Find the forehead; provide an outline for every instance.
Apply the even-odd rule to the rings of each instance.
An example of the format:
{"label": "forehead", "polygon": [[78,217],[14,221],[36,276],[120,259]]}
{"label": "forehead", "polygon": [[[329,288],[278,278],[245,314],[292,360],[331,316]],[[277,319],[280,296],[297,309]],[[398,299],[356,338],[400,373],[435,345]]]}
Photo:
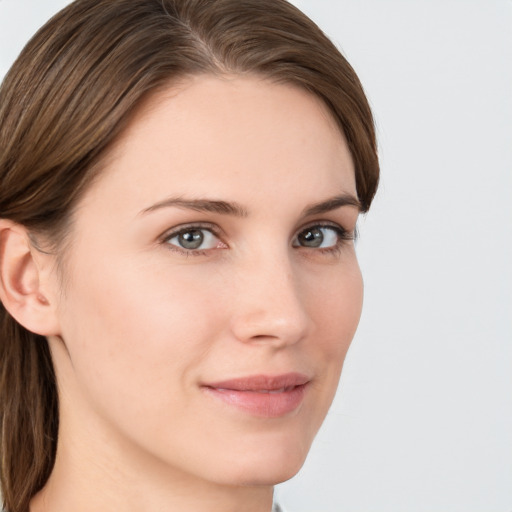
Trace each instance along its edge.
{"label": "forehead", "polygon": [[327,108],[317,97],[293,85],[273,83],[260,78],[231,76],[223,77],[197,76],[155,94],[140,107],[111,153],[103,173],[94,188],[115,188],[120,199],[127,193],[134,193],[142,201],[150,202],[165,194],[227,198],[235,193],[241,202],[250,202],[258,196],[257,191],[265,190],[264,195],[278,197],[292,192],[308,201],[308,195],[327,195],[344,192],[356,194],[353,163],[344,137]]}

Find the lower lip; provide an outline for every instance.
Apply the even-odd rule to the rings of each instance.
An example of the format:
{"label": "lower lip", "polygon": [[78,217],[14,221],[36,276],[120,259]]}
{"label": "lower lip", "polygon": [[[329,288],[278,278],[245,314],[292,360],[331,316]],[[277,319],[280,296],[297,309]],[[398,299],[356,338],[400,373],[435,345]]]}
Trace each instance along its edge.
{"label": "lower lip", "polygon": [[297,386],[287,391],[275,392],[266,392],[246,391],[226,389],[220,389],[208,387],[203,388],[208,394],[222,401],[227,404],[259,417],[274,418],[284,416],[296,410],[301,404],[305,395],[306,384]]}

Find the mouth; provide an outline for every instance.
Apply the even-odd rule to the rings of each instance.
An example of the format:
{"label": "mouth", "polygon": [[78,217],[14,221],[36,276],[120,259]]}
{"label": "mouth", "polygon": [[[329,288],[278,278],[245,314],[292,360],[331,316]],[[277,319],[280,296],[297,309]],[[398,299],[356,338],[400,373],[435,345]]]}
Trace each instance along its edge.
{"label": "mouth", "polygon": [[201,387],[209,396],[237,409],[255,416],[269,418],[275,418],[285,416],[297,410],[302,403],[310,380],[307,376],[297,373],[289,373],[275,376],[258,375],[205,384]]}

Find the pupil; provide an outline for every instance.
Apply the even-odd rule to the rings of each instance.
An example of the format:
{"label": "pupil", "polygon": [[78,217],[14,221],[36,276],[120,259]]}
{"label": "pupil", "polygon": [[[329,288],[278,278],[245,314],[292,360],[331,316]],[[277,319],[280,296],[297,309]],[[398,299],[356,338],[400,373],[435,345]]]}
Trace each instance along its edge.
{"label": "pupil", "polygon": [[313,229],[310,229],[302,233],[299,237],[300,241],[303,246],[314,247],[319,247],[322,243],[324,239],[324,236],[321,230],[317,228]]}
{"label": "pupil", "polygon": [[200,247],[203,242],[204,238],[203,233],[199,230],[188,231],[183,233],[179,235],[179,242],[182,247],[188,249],[196,249]]}

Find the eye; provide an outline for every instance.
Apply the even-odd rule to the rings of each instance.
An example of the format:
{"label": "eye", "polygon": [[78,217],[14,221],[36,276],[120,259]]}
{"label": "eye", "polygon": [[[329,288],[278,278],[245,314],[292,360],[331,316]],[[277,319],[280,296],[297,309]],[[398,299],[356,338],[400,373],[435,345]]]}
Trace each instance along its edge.
{"label": "eye", "polygon": [[317,226],[311,226],[298,233],[293,243],[294,247],[318,248],[325,249],[338,247],[343,240],[353,239],[343,228],[329,225]]}
{"label": "eye", "polygon": [[212,229],[200,227],[187,227],[170,234],[165,238],[164,242],[177,248],[186,251],[198,251],[226,247],[212,231]]}

